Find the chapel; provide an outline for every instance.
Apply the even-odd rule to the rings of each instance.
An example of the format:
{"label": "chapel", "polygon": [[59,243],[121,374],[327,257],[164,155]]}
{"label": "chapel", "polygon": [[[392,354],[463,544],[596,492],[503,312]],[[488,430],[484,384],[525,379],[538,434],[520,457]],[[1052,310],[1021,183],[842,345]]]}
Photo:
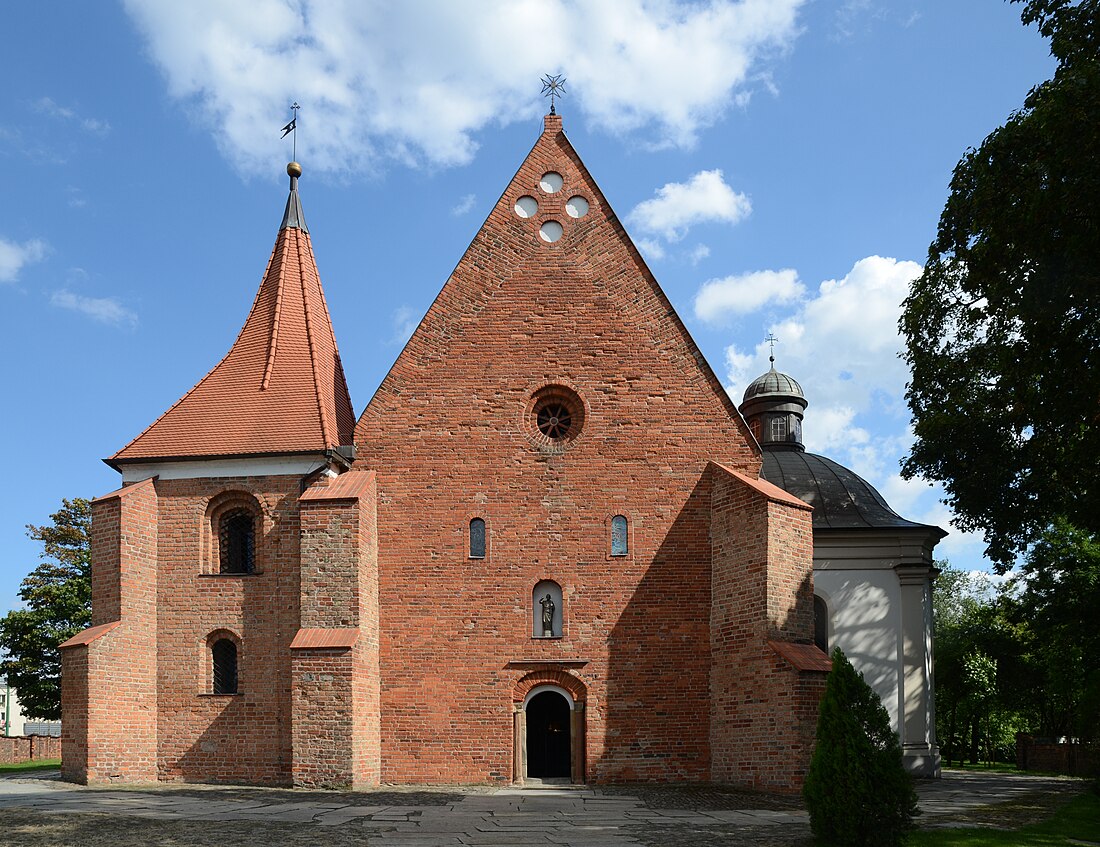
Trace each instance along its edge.
{"label": "chapel", "polygon": [[92,626],[62,645],[63,776],[79,782],[204,781],[324,787],[401,783],[716,781],[782,791],[798,790],[808,766],[830,647],[839,644],[872,669],[916,770],[931,767],[935,754],[929,627],[931,551],[940,530],[904,521],[858,476],[801,449],[802,389],[774,369],[752,384],[739,411],[719,382],[562,129],[561,116],[553,115],[361,416],[355,417],[298,190],[301,167],[291,163],[289,196],[268,265],[244,327],[222,360],[158,419],[107,461],[121,474],[121,487],[92,503]]}

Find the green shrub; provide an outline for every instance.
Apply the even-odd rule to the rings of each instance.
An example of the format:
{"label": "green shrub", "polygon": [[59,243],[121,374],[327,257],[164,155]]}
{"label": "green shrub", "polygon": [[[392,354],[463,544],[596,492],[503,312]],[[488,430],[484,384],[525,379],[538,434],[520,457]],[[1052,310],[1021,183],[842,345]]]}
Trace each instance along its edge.
{"label": "green shrub", "polygon": [[898,737],[891,728],[889,716],[876,694],[838,648],[832,654],[833,665],[820,706],[815,749],[803,791],[809,812],[812,831],[818,844],[834,847],[894,847],[902,843],[917,813],[917,800],[909,774],[904,770]]}

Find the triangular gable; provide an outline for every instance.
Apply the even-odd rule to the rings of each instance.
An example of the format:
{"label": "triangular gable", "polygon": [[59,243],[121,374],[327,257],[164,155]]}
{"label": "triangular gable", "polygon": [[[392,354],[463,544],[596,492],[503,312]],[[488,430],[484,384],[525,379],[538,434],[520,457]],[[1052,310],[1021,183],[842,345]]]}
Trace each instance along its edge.
{"label": "triangular gable", "polygon": [[[546,383],[581,384],[598,374],[596,392],[648,391],[657,426],[662,404],[670,390],[689,405],[698,425],[712,424],[728,432],[730,459],[756,476],[760,451],[742,418],[566,136],[559,116],[546,116],[543,131],[361,417],[355,438],[362,448],[380,436],[382,426],[398,425],[393,413],[405,403],[441,402],[457,380],[475,406],[493,402],[480,394],[510,390],[501,380],[511,371],[511,385],[522,392]],[[561,187],[543,181],[546,173],[561,174]],[[421,425],[436,415],[416,405]],[[561,238],[549,243],[541,233],[554,237],[554,223],[561,226]],[[587,211],[570,202],[576,196],[587,202]]]}

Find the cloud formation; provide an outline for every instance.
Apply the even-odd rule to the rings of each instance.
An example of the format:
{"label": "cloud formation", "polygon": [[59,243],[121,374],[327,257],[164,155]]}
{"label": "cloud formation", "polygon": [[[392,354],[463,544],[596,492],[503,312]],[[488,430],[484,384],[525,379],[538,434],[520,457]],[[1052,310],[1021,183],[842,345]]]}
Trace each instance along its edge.
{"label": "cloud formation", "polygon": [[34,239],[21,243],[0,238],[0,282],[13,282],[18,276],[23,267],[28,264],[39,261],[45,257],[48,248],[46,242],[39,239]]}
{"label": "cloud formation", "polygon": [[[984,546],[979,533],[964,533],[950,526],[951,512],[939,501],[943,489],[921,480],[903,480],[899,471],[900,460],[912,446],[913,436],[904,395],[909,370],[899,355],[904,343],[897,329],[902,302],[922,266],[914,262],[871,255],[856,262],[843,278],[823,281],[815,293],[792,302],[788,311],[766,327],[780,339],[775,351],[777,369],[794,377],[801,385],[808,399],[803,435],[807,450],[835,459],[869,481],[904,518],[949,529],[950,534],[937,548],[937,555],[979,557]],[[730,344],[725,351],[730,396],[739,404],[749,381],[768,370],[769,345],[762,341],[749,351]]]}
{"label": "cloud formation", "polygon": [[111,127],[108,121],[96,118],[81,117],[73,108],[61,106],[49,97],[42,97],[34,103],[34,108],[40,113],[64,121],[75,121],[82,129],[90,134],[103,137],[109,134]]}
{"label": "cloud formation", "polygon": [[269,173],[286,155],[277,135],[292,99],[302,103],[298,145],[314,167],[324,171],[372,171],[391,162],[444,166],[468,163],[476,150],[475,134],[491,122],[502,124],[535,117],[542,108],[535,81],[548,71],[567,76],[569,93],[562,112],[583,113],[590,125],[655,146],[691,147],[699,132],[766,82],[769,59],[790,48],[798,32],[797,13],[804,0],[719,0],[685,5],[664,0],[622,0],[596,3],[573,0],[484,0],[475,4],[456,4],[394,3],[383,0],[193,0],[187,3],[123,0],[174,97],[186,103],[215,136],[225,155],[244,173]]}
{"label": "cloud formation", "polygon": [[658,236],[669,242],[680,241],[693,225],[714,222],[736,224],[751,213],[751,202],[745,194],[734,191],[725,181],[721,169],[699,171],[684,183],[668,183],[657,190],[654,197],[639,203],[627,216],[628,222],[640,232],[649,237]]}
{"label": "cloud formation", "polygon": [[80,313],[98,322],[117,327],[135,327],[138,322],[137,314],[125,307],[115,298],[96,298],[77,294],[65,288],[54,292],[50,299],[51,305]]}
{"label": "cloud formation", "polygon": [[805,286],[799,281],[797,272],[791,268],[777,271],[768,270],[730,276],[705,282],[694,299],[694,313],[697,318],[708,323],[722,323],[732,316],[751,313],[770,303],[791,303],[800,299],[806,291]]}

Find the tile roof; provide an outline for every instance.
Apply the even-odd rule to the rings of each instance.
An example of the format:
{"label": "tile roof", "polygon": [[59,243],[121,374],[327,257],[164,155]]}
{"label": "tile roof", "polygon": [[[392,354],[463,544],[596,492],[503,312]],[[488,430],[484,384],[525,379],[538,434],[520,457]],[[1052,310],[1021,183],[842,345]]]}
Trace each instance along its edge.
{"label": "tile roof", "polygon": [[829,672],[832,667],[831,660],[820,648],[812,644],[802,644],[769,640],[768,644],[780,655],[796,668],[801,671]]}
{"label": "tile roof", "polygon": [[329,315],[297,192],[297,178],[292,176],[287,208],[295,214],[286,214],[250,314],[229,352],[202,380],[148,428],[112,457],[109,463],[156,459],[322,451],[352,443],[355,419]]}
{"label": "tile roof", "polygon": [[296,634],[289,649],[319,649],[350,648],[354,646],[358,638],[359,632],[358,628],[300,628]]}
{"label": "tile roof", "polygon": [[87,646],[102,636],[113,630],[121,624],[120,620],[108,622],[108,623],[90,627],[78,633],[59,645],[59,649],[65,649],[78,646]]}

